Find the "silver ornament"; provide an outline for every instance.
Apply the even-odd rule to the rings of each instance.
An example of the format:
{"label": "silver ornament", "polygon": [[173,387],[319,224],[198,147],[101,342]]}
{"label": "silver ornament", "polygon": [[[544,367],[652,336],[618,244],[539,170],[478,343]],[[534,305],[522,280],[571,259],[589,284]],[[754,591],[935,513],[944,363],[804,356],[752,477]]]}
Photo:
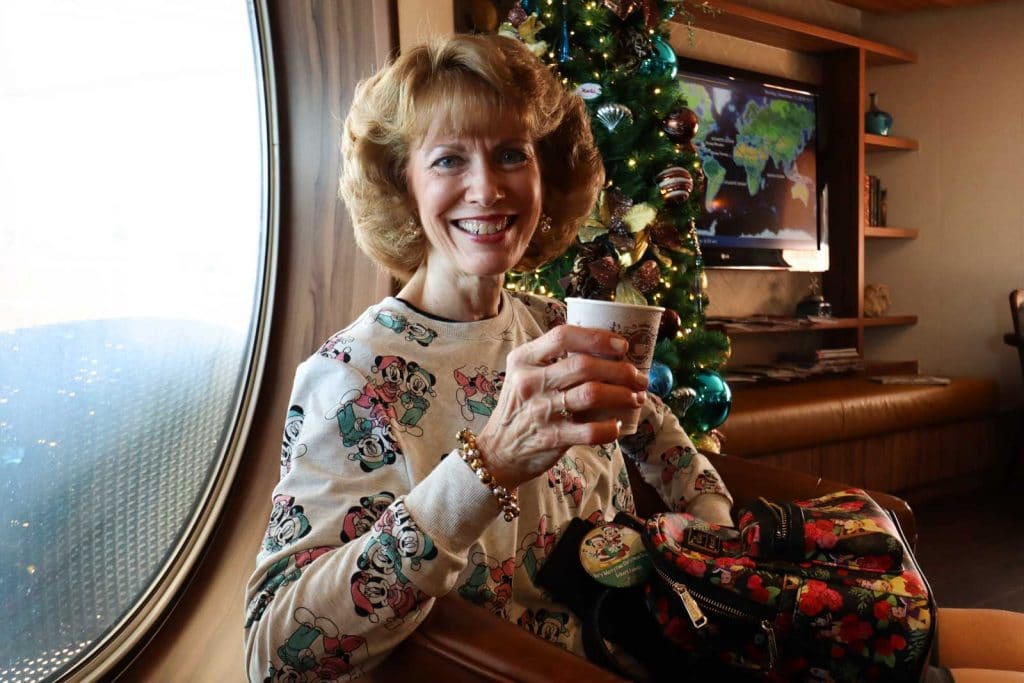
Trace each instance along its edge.
{"label": "silver ornament", "polygon": [[630,109],[624,105],[616,103],[606,103],[597,108],[596,117],[611,133],[625,119],[629,125],[633,123],[633,115]]}
{"label": "silver ornament", "polygon": [[671,396],[674,400],[674,406],[679,412],[680,416],[684,414],[690,408],[697,398],[697,391],[690,387],[679,387],[671,392]]}

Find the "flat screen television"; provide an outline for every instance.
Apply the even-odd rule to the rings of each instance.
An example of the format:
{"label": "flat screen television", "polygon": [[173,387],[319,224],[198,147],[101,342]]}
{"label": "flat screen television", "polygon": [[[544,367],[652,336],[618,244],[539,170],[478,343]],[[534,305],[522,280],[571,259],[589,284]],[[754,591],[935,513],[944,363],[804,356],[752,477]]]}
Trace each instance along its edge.
{"label": "flat screen television", "polygon": [[819,94],[812,86],[692,60],[679,59],[678,77],[688,104],[700,120],[694,142],[703,165],[706,183],[704,209],[696,223],[705,265],[714,268],[775,268],[806,271],[828,270],[827,190],[818,177]]}

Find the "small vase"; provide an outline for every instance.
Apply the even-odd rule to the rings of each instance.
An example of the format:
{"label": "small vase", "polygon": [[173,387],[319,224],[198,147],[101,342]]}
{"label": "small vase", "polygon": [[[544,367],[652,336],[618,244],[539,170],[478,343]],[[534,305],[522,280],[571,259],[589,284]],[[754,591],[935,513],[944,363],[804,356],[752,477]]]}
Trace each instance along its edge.
{"label": "small vase", "polygon": [[893,119],[891,114],[878,108],[877,103],[877,93],[872,92],[870,95],[870,107],[865,116],[865,130],[870,133],[884,136],[889,135],[891,128]]}

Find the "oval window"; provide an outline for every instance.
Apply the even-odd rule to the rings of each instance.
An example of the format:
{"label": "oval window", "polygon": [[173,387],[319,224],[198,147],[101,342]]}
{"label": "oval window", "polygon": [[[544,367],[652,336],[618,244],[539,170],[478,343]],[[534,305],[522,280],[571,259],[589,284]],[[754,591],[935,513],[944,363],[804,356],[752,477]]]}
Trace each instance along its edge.
{"label": "oval window", "polygon": [[0,362],[0,477],[4,502],[0,534],[0,681],[51,680],[104,671],[114,650],[125,652],[178,587],[211,527],[243,440],[262,351],[274,238],[268,114],[257,7],[237,0],[166,2],[37,0],[27,3],[0,3]]}

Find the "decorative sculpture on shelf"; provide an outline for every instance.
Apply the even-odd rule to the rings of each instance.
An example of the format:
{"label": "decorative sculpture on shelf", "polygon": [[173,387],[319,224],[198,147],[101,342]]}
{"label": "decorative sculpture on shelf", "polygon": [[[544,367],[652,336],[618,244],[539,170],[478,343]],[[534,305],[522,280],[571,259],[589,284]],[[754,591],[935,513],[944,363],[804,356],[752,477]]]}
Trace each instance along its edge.
{"label": "decorative sculpture on shelf", "polygon": [[882,317],[891,305],[891,296],[888,286],[884,284],[878,283],[876,284],[867,284],[864,291],[864,297],[863,308],[865,317]]}
{"label": "decorative sculpture on shelf", "polygon": [[813,274],[809,285],[810,293],[796,305],[796,317],[831,317],[832,313],[831,303],[827,302],[822,294],[821,282],[819,274]]}

